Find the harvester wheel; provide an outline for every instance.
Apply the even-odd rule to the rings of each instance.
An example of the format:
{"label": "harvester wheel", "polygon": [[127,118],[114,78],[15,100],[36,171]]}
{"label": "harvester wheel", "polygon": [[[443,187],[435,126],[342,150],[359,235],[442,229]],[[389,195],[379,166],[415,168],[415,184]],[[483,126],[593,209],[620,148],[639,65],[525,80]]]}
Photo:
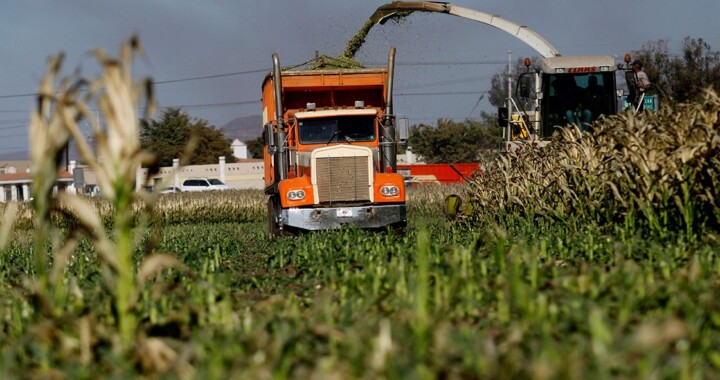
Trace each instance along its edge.
{"label": "harvester wheel", "polygon": [[452,220],[459,216],[463,202],[461,197],[455,194],[450,194],[445,199],[445,213],[447,218]]}

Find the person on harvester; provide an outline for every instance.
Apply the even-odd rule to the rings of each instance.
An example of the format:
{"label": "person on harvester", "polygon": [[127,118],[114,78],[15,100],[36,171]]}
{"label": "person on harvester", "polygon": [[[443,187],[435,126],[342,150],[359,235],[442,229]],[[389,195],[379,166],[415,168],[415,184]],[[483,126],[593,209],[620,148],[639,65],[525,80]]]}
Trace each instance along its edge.
{"label": "person on harvester", "polygon": [[645,91],[651,87],[651,83],[649,79],[647,74],[642,70],[643,66],[642,61],[636,60],[632,63],[631,68],[634,74],[634,82],[636,93],[632,102],[633,108],[636,112],[641,112],[644,108],[644,95]]}

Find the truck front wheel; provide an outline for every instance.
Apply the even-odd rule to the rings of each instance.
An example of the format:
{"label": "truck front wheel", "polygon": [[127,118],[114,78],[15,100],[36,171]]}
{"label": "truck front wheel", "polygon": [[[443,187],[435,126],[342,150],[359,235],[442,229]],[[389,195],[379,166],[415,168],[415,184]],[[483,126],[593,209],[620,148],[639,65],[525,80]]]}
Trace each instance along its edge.
{"label": "truck front wheel", "polygon": [[278,213],[276,211],[275,200],[275,196],[269,196],[267,202],[267,209],[268,227],[268,231],[271,236],[280,236],[280,231],[279,226],[277,222],[277,217]]}
{"label": "truck front wheel", "polygon": [[279,225],[278,220],[280,213],[280,208],[279,201],[276,196],[271,196],[268,197],[267,205],[268,231],[270,235],[274,237],[283,236],[294,236],[295,234],[290,229],[290,227],[286,226],[281,230]]}

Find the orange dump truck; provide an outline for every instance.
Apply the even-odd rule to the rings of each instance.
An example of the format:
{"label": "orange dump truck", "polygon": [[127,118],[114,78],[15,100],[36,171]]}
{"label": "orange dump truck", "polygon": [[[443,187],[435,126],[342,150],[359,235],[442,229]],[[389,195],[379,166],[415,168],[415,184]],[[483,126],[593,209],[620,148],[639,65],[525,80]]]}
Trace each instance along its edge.
{"label": "orange dump truck", "polygon": [[265,77],[262,87],[262,103],[265,175],[265,192],[267,196],[269,231],[276,235],[303,231],[336,229],[346,225],[367,229],[402,228],[406,225],[405,189],[402,175],[397,173],[396,157],[398,144],[407,140],[407,119],[394,117],[392,103],[392,89],[395,49],[391,47],[387,68],[338,69],[326,70],[281,70],[278,55],[273,54],[273,70]]}

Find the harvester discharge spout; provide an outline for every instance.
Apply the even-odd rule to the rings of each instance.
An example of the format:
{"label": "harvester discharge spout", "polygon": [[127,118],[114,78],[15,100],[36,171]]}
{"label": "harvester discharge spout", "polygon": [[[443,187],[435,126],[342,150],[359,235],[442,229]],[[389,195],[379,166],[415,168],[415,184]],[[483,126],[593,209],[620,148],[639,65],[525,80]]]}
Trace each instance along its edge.
{"label": "harvester discharge spout", "polygon": [[445,2],[414,2],[396,1],[381,6],[371,15],[370,20],[375,23],[383,24],[387,21],[396,17],[403,17],[415,11],[426,12],[444,13],[468,19],[486,24],[508,33],[519,39],[531,47],[544,57],[553,57],[560,56],[559,51],[549,42],[537,33],[526,26],[517,24],[498,16],[458,6]]}

